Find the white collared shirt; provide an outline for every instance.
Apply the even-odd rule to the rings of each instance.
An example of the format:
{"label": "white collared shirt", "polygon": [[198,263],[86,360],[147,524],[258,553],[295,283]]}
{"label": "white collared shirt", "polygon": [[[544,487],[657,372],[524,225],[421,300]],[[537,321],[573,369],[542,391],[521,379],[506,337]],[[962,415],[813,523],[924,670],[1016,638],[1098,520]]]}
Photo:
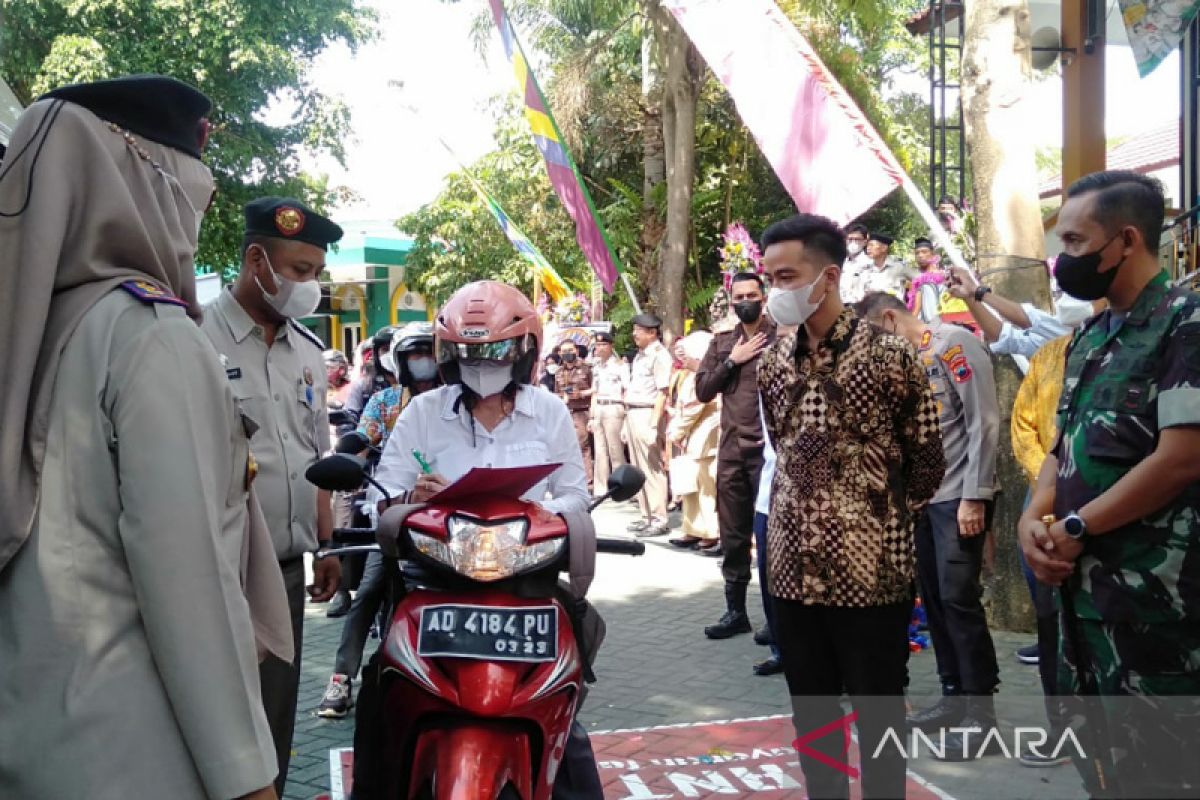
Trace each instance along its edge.
{"label": "white collared shirt", "polygon": [[394,497],[413,489],[421,469],[412,451],[419,451],[435,472],[453,483],[474,467],[504,468],[559,463],[560,467],[525,494],[524,499],[540,503],[550,512],[585,511],[591,499],[574,426],[567,408],[558,397],[533,386],[522,386],[517,393],[514,411],[490,432],[476,420],[473,425],[470,413],[460,402],[461,385],[448,385],[416,396],[405,408],[396,421],[374,476]]}
{"label": "white collared shirt", "polygon": [[1063,325],[1055,316],[1027,303],[1021,303],[1022,307],[1032,324],[1030,328],[1024,329],[1018,328],[1006,320],[996,341],[990,344],[990,348],[993,353],[1030,357],[1045,344],[1071,332],[1071,328]]}

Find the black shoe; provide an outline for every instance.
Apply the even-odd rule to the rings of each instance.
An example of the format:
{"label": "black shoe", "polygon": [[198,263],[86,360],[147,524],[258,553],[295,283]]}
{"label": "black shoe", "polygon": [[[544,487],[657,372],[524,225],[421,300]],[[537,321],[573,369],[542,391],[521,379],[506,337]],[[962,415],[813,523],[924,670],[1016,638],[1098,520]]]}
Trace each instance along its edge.
{"label": "black shoe", "polygon": [[1048,754],[1044,755],[1034,752],[1032,748],[1020,753],[1019,760],[1023,767],[1037,768],[1054,767],[1071,762],[1071,757],[1065,753],[1061,753],[1057,756],[1053,756]]}
{"label": "black shoe", "polygon": [[720,544],[718,544],[711,547],[705,548],[698,548],[697,552],[701,555],[713,558],[719,558],[723,557],[724,553],[723,549]]}
{"label": "black shoe", "polygon": [[345,616],[349,611],[351,604],[351,600],[350,593],[345,590],[338,590],[330,602],[325,615],[328,618],[339,618]]}
{"label": "black shoe", "polygon": [[754,639],[755,644],[761,646],[769,646],[771,643],[771,635],[768,627],[764,626],[755,632]]}
{"label": "black shoe", "polygon": [[739,634],[750,633],[753,629],[746,611],[746,604],[747,584],[733,584],[727,583],[725,587],[726,604],[727,610],[717,624],[705,628],[704,632],[707,638],[718,640],[726,639]]}
{"label": "black shoe", "polygon": [[918,729],[928,733],[943,728],[955,726],[966,716],[966,697],[956,694],[945,695],[933,706],[906,717],[906,726],[910,729]]}
{"label": "black shoe", "polygon": [[778,674],[783,672],[783,665],[781,659],[776,656],[772,656],[767,659],[754,665],[753,670],[754,674],[758,676],[768,676]]}
{"label": "black shoe", "polygon": [[683,549],[695,550],[703,540],[701,538],[685,535],[685,536],[674,538],[668,540],[670,545]]}
{"label": "black shoe", "polygon": [[1036,665],[1039,663],[1039,645],[1036,643],[1020,648],[1014,653],[1018,661],[1023,664]]}
{"label": "black shoe", "polygon": [[974,760],[1004,751],[1004,746],[998,735],[993,694],[966,696],[966,715],[952,727],[967,729],[968,733],[949,731],[945,738],[944,752],[940,753],[934,751],[933,755],[940,760],[950,762],[960,762]]}

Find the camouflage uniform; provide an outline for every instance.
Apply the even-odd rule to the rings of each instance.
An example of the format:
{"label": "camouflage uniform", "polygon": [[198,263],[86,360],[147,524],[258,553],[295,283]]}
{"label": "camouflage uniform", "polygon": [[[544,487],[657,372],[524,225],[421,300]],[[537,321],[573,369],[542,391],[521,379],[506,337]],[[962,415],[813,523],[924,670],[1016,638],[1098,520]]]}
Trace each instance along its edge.
{"label": "camouflage uniform", "polygon": [[[1078,617],[1077,628],[1088,650],[1086,667],[1094,675],[1107,719],[1107,734],[1114,748],[1121,796],[1178,796],[1181,786],[1200,787],[1200,770],[1192,752],[1200,736],[1200,564],[1200,485],[1193,483],[1162,509],[1120,529],[1086,538],[1070,590]],[[1169,287],[1165,271],[1148,284],[1123,320],[1106,310],[1075,335],[1069,350],[1057,422],[1059,434],[1053,449],[1059,465],[1053,513],[1060,520],[1099,496],[1156,449],[1159,429],[1200,424],[1200,295]],[[1064,694],[1082,694],[1068,630],[1063,629],[1059,681]],[[1080,770],[1093,797],[1108,795],[1095,786],[1094,768],[1083,764]]]}

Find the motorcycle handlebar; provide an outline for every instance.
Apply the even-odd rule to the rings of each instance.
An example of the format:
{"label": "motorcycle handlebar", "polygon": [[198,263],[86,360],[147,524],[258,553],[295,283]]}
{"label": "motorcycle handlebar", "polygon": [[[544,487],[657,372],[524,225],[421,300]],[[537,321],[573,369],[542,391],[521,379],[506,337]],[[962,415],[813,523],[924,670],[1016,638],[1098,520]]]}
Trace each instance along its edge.
{"label": "motorcycle handlebar", "polygon": [[375,528],[335,528],[332,533],[332,537],[331,541],[342,543],[375,543]]}
{"label": "motorcycle handlebar", "polygon": [[598,537],[596,541],[597,552],[635,556],[645,555],[645,544],[639,540],[620,538],[602,538]]}

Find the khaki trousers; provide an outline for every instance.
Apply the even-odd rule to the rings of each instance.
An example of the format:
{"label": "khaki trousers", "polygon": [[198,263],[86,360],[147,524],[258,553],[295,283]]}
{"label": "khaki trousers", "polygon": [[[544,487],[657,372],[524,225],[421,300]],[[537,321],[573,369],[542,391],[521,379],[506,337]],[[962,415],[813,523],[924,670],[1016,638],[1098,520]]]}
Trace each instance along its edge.
{"label": "khaki trousers", "polygon": [[592,456],[591,433],[588,429],[589,409],[571,409],[570,411],[582,457],[584,472],[590,483],[593,476],[593,461]]}
{"label": "khaki trousers", "polygon": [[719,537],[719,527],[716,498],[716,457],[699,460],[698,485],[699,491],[682,496],[682,531],[684,535],[712,541]]}
{"label": "khaki trousers", "polygon": [[645,484],[638,496],[639,506],[644,519],[667,522],[667,478],[662,459],[663,418],[655,431],[651,424],[653,408],[629,408],[626,413],[626,428],[632,463],[645,474]]}
{"label": "khaki trousers", "polygon": [[594,492],[597,496],[607,492],[607,481],[613,470],[627,462],[621,437],[622,429],[625,423],[625,409],[621,404],[597,404],[594,419],[596,423],[593,438],[595,449]]}

